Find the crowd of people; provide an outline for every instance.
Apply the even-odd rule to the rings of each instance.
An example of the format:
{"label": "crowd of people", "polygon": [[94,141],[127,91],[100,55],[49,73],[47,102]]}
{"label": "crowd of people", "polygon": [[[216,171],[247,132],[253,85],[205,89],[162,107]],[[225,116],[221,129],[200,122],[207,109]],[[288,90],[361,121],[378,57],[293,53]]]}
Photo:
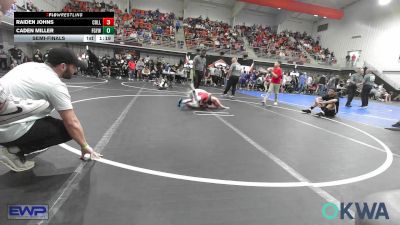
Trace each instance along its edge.
{"label": "crowd of people", "polygon": [[204,18],[200,17],[196,18],[186,18],[183,23],[186,45],[189,49],[202,48],[206,48],[210,51],[221,52],[228,52],[232,54],[236,54],[245,51],[244,43],[243,38],[238,31],[238,30],[223,22],[210,20],[209,18]]}
{"label": "crowd of people", "polygon": [[118,5],[113,3],[112,1],[108,3],[93,1],[95,2],[76,0],[71,0],[63,9],[64,12],[111,12],[115,12],[115,40],[119,42],[126,42],[132,44],[138,45],[142,44],[159,45],[174,47],[176,46],[175,39],[175,17],[174,13],[163,13],[158,10],[141,10],[133,8],[131,11],[119,9]]}
{"label": "crowd of people", "polygon": [[99,57],[89,50],[82,54],[80,58],[89,65],[82,73],[83,75],[88,74],[108,79],[112,78],[115,79],[125,79],[129,81],[153,81],[158,82],[165,78],[171,86],[173,81],[179,83],[186,82],[188,70],[185,69],[183,59],[178,63],[171,63],[166,61],[165,57],[161,57],[152,58],[148,55],[143,57],[132,55],[128,53],[124,54],[115,54],[114,56],[106,55]]}
{"label": "crowd of people", "polygon": [[158,10],[144,10],[132,9],[130,13],[124,13],[119,16],[116,21],[116,40],[120,41],[129,42],[133,42],[145,44],[156,45],[161,45],[175,47],[175,21],[176,17],[175,17],[174,13],[162,13]]}
{"label": "crowd of people", "polygon": [[3,45],[0,45],[0,70],[7,71],[23,63],[31,61],[33,57],[29,57],[26,53],[15,45],[15,46],[7,50],[6,49],[5,50]]}
{"label": "crowd of people", "polygon": [[248,40],[256,54],[260,57],[275,58],[300,63],[298,64],[310,63],[309,56],[317,61],[332,64],[337,62],[333,52],[328,49],[321,48],[318,40],[314,40],[310,35],[305,32],[299,32],[283,31],[279,33],[274,32],[271,27],[258,25],[249,26],[243,25],[238,25],[237,27]]}

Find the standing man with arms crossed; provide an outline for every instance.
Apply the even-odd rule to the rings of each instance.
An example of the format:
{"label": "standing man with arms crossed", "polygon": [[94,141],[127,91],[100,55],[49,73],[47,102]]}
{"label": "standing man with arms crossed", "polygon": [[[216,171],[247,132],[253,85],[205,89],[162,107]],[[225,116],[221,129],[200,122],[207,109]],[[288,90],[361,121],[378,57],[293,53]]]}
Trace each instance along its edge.
{"label": "standing man with arms crossed", "polygon": [[273,69],[272,67],[268,68],[268,70],[271,74],[272,76],[270,85],[268,91],[265,96],[262,103],[265,105],[269,96],[273,91],[275,95],[274,101],[274,106],[278,105],[278,96],[282,79],[282,71],[281,66],[280,68],[281,62],[279,61],[275,62]]}
{"label": "standing man with arms crossed", "polygon": [[351,75],[349,83],[347,89],[348,93],[347,102],[345,106],[348,107],[352,107],[351,104],[357,90],[358,86],[362,85],[363,78],[362,75],[364,71],[363,72],[363,68],[359,68],[359,70],[355,73]]}
{"label": "standing man with arms crossed", "polygon": [[197,89],[199,88],[201,81],[205,73],[206,67],[206,50],[202,49],[200,55],[196,55],[193,61],[194,75],[194,88]]}
{"label": "standing man with arms crossed", "polygon": [[370,71],[372,70],[367,69],[365,73],[365,75],[363,79],[363,85],[361,93],[361,99],[362,103],[361,108],[364,109],[368,107],[369,95],[374,85],[375,77],[375,75]]}
{"label": "standing man with arms crossed", "polygon": [[241,74],[242,68],[241,63],[240,65],[237,61],[239,60],[235,57],[233,58],[232,59],[232,63],[230,66],[227,76],[227,84],[222,96],[225,97],[227,96],[227,92],[232,88],[231,93],[231,98],[233,98],[235,94],[237,84],[239,80],[239,78]]}
{"label": "standing man with arms crossed", "polygon": [[[0,162],[12,170],[18,172],[26,171],[34,167],[34,161],[26,161],[24,155],[52,146],[66,142],[72,139],[76,141],[81,147],[82,157],[87,153],[94,159],[98,159],[101,155],[93,150],[86,141],[83,129],[72,107],[71,98],[65,83],[61,82],[61,78],[70,79],[73,74],[77,72],[77,66],[81,65],[74,52],[66,48],[54,48],[49,52],[49,56],[46,63],[26,63],[16,67],[0,79],[1,86],[3,87],[2,94],[6,93],[23,98],[33,99],[32,101],[42,99],[48,102],[49,106],[41,112],[32,116],[8,124],[0,125],[0,145],[5,146],[0,149]],[[48,116],[53,109],[57,110],[62,120]]]}

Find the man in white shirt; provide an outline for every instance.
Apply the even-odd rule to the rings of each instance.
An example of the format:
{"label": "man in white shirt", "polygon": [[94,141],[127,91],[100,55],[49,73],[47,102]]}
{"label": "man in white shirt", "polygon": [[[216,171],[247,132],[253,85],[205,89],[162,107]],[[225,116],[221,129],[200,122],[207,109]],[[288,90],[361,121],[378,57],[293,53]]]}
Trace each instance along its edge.
{"label": "man in white shirt", "polygon": [[[97,153],[87,144],[83,129],[72,107],[71,98],[65,83],[62,82],[60,78],[69,79],[77,72],[77,66],[81,65],[74,52],[66,48],[55,48],[50,50],[48,59],[46,63],[26,63],[16,67],[0,79],[1,86],[3,87],[5,92],[11,95],[36,100],[43,99],[49,103],[49,107],[40,113],[8,124],[0,125],[0,145],[4,146],[0,151],[0,162],[12,170],[18,172],[29,170],[34,167],[34,161],[26,161],[24,155],[74,139],[81,147],[82,157],[88,153],[94,160],[102,156]],[[57,110],[62,119],[61,120],[48,116],[53,109]]]}

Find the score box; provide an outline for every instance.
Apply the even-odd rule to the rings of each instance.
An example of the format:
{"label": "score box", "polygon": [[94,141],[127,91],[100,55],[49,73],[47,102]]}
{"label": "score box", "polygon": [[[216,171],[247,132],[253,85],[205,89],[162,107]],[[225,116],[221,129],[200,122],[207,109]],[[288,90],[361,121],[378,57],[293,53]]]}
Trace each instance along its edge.
{"label": "score box", "polygon": [[114,26],[114,18],[103,18],[103,26]]}
{"label": "score box", "polygon": [[103,33],[101,34],[113,35],[114,33],[114,29],[116,28],[112,27],[104,27],[103,25]]}

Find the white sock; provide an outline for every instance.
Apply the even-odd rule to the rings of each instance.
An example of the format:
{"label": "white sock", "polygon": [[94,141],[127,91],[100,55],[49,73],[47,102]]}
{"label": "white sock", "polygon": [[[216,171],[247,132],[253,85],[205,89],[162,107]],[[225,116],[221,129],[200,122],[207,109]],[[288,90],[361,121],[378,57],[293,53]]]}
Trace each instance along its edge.
{"label": "white sock", "polygon": [[268,92],[264,98],[264,102],[266,102],[268,100],[269,96]]}

